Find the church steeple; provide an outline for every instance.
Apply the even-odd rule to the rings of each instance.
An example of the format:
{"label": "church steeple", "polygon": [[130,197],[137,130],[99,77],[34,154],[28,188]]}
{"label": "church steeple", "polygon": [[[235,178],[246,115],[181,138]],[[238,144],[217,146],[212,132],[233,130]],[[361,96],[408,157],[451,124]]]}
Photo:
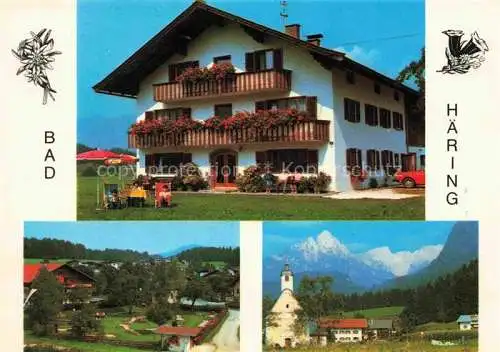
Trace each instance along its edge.
{"label": "church steeple", "polygon": [[285,264],[283,269],[281,273],[281,291],[288,289],[292,291],[293,293],[293,273],[290,269],[290,268],[289,264]]}

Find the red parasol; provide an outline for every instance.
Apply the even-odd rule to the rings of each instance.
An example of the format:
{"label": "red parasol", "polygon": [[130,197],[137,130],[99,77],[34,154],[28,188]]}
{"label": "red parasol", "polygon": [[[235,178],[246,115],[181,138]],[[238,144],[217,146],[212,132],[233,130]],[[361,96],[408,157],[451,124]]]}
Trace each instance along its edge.
{"label": "red parasol", "polygon": [[108,159],[116,158],[120,158],[122,156],[120,155],[110,151],[96,149],[98,150],[93,150],[78,154],[77,157],[77,161],[102,161]]}

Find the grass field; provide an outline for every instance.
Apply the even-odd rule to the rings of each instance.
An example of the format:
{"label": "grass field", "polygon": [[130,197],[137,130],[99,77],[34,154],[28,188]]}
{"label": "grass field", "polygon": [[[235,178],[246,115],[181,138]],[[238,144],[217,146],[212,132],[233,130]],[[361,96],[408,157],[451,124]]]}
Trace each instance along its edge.
{"label": "grass field", "polygon": [[112,335],[117,339],[124,341],[151,341],[155,342],[160,340],[159,336],[153,333],[149,334],[135,334],[126,330],[119,325],[122,324],[128,320],[121,317],[109,317],[109,316],[101,321],[101,323],[104,329],[104,333]]}
{"label": "grass field", "polygon": [[[155,209],[150,199],[146,208],[130,208],[118,210],[96,210],[97,182],[95,177],[78,177],[78,193],[77,216],[79,220],[229,220],[313,220],[317,219],[326,220],[368,220],[373,219],[396,220],[421,220],[425,218],[424,210],[425,198],[420,197],[398,200],[359,199],[351,200],[329,199],[325,198],[282,195],[275,196],[237,194],[173,193],[173,207],[168,209]],[[107,182],[122,182],[115,178],[109,178]]]}
{"label": "grass field", "polygon": [[400,315],[404,308],[403,306],[392,306],[390,307],[385,307],[368,309],[360,310],[345,312],[343,314],[344,317],[349,318],[353,317],[357,314],[362,314],[366,318],[375,318],[392,317]]}
{"label": "grass field", "polygon": [[458,326],[456,322],[442,323],[436,323],[432,322],[430,323],[424,324],[416,327],[415,331],[419,332],[423,331],[424,332],[431,332],[452,331],[456,331],[458,330]]}
{"label": "grass field", "polygon": [[[478,351],[478,342],[476,340],[463,345],[451,346],[433,346],[428,342],[391,342],[367,344],[330,344],[326,347],[314,347],[312,346],[300,348],[294,348],[293,351],[310,352],[392,352],[436,352],[440,351],[447,352],[473,352]],[[282,351],[282,349],[265,349],[265,351]]]}
{"label": "grass field", "polygon": [[93,343],[83,342],[72,340],[66,340],[36,337],[26,332],[24,342],[26,344],[40,344],[58,346],[69,348],[73,348],[81,350],[83,352],[144,352],[144,350],[135,348],[126,347],[113,345],[109,345],[102,343]]}
{"label": "grass field", "polygon": [[[40,258],[24,258],[24,264],[38,264],[44,261],[46,259]],[[52,263],[59,263],[63,264],[71,261],[73,259],[50,259],[47,261],[50,261]]]}

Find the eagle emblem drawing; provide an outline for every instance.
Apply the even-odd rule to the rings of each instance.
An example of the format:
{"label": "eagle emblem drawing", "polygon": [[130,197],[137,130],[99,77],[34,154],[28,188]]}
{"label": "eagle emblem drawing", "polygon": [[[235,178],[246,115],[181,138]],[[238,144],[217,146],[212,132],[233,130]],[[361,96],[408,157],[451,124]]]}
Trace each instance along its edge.
{"label": "eagle emblem drawing", "polygon": [[445,51],[447,59],[447,64],[442,69],[437,71],[438,72],[453,74],[457,73],[464,74],[468,72],[471,68],[475,69],[479,68],[486,59],[485,54],[489,49],[485,41],[479,37],[477,31],[473,32],[468,41],[462,39],[464,35],[463,30],[448,30],[441,32],[449,37],[448,46]]}

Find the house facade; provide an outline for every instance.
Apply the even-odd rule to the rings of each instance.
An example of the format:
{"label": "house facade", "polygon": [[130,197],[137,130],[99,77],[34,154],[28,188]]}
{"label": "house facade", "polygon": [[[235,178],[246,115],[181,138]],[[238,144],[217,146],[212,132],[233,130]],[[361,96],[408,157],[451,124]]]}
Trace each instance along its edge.
{"label": "house facade", "polygon": [[368,321],[365,319],[324,319],[319,322],[319,328],[328,330],[330,332],[330,336],[333,336],[336,343],[343,343],[362,342],[366,337],[366,331],[368,327]]}
{"label": "house facade", "polygon": [[[250,166],[264,166],[281,179],[294,172],[307,175],[323,172],[332,177],[330,190],[349,190],[353,185],[352,168],[371,169],[369,177],[363,177],[361,184],[368,185],[368,178],[374,177],[381,185],[390,167],[400,166],[408,152],[406,127],[409,98],[417,92],[348,58],[341,53],[320,46],[322,35],[310,35],[303,39],[298,24],[286,26],[283,33],[220,10],[201,2],[195,2],[157,35],[93,88],[96,92],[136,98],[137,104],[137,123],[144,128],[129,130],[129,146],[138,149],[138,173],[168,178],[175,176],[181,165],[191,162],[197,164],[212,188],[234,186],[235,177]],[[225,119],[243,113],[280,114],[281,123],[257,126],[252,123],[221,128],[208,123],[214,115]],[[182,74],[193,68],[213,68],[225,66],[235,70],[221,79],[207,79],[194,81],[178,81]],[[159,120],[179,120],[183,118],[206,122],[190,129],[166,129]],[[290,111],[302,111],[303,119],[291,119]]]}
{"label": "house facade", "polygon": [[368,339],[376,340],[379,339],[384,339],[389,337],[395,332],[394,328],[394,324],[392,319],[368,319],[368,332],[367,330]]}
{"label": "house facade", "polygon": [[300,309],[300,305],[293,293],[293,273],[290,269],[289,265],[285,265],[280,277],[281,281],[281,293],[279,297],[276,301],[271,310],[270,315],[267,319],[268,323],[265,329],[265,337],[266,345],[276,347],[295,347],[300,344],[308,344],[310,339],[307,331],[299,335],[294,328],[297,317],[295,312]]}
{"label": "house facade", "polygon": [[28,297],[31,288],[34,281],[38,276],[43,267],[44,268],[54,275],[59,283],[64,286],[65,296],[63,304],[71,304],[70,293],[72,290],[79,289],[87,289],[91,292],[95,287],[95,281],[93,278],[82,272],[73,268],[67,264],[57,263],[52,263],[48,263],[28,264],[24,264],[24,275],[23,280],[25,297]]}
{"label": "house facade", "polygon": [[457,318],[458,327],[460,331],[474,330],[479,328],[479,318],[477,314],[472,314],[474,315],[460,315],[458,319]]}

